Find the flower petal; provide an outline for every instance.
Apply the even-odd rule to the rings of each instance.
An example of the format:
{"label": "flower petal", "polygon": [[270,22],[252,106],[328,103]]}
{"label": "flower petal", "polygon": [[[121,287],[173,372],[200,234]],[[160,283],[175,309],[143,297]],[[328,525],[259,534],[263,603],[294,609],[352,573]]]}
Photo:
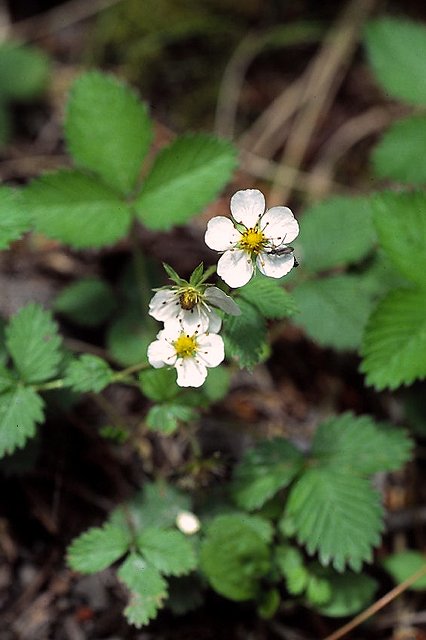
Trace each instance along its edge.
{"label": "flower petal", "polygon": [[212,305],[218,308],[231,315],[241,315],[241,310],[231,297],[226,294],[220,289],[214,286],[209,286],[206,290],[204,296],[205,300]]}
{"label": "flower petal", "polygon": [[222,324],[222,319],[213,311],[211,311],[209,315],[209,321],[208,332],[214,334],[219,332],[221,328]]}
{"label": "flower petal", "polygon": [[210,248],[219,251],[225,251],[234,246],[240,239],[241,235],[235,227],[230,219],[222,216],[218,216],[209,220],[206,233],[205,234],[205,242]]}
{"label": "flower petal", "polygon": [[178,358],[175,366],[177,371],[177,384],[182,387],[198,387],[203,384],[207,376],[207,370],[204,364],[198,362],[193,358],[187,358]]}
{"label": "flower petal", "polygon": [[238,190],[232,197],[230,204],[231,213],[234,219],[249,228],[254,227],[265,210],[265,199],[263,194],[257,189]]}
{"label": "flower petal", "polygon": [[257,258],[256,262],[259,269],[266,276],[275,278],[279,278],[287,274],[293,268],[295,261],[294,255],[273,255],[263,252]]}
{"label": "flower petal", "polygon": [[165,322],[169,320],[177,319],[181,309],[177,292],[170,289],[164,289],[155,293],[149,304],[149,314],[157,320]]}
{"label": "flower petal", "polygon": [[288,207],[280,206],[276,206],[266,211],[261,220],[261,226],[267,238],[273,240],[273,244],[277,246],[283,243],[287,244],[293,241],[299,233],[299,226],[292,212]]}
{"label": "flower petal", "polygon": [[182,329],[190,335],[205,333],[209,328],[209,316],[206,310],[197,305],[192,310],[181,310],[180,320]]}
{"label": "flower petal", "polygon": [[148,347],[147,354],[149,362],[154,368],[160,368],[166,365],[174,365],[176,360],[176,353],[173,347],[170,343],[165,340],[159,339],[151,343]]}
{"label": "flower petal", "polygon": [[198,347],[197,352],[197,356],[204,365],[208,367],[217,367],[224,359],[224,346],[223,339],[218,334],[209,334],[200,337],[197,342]]}
{"label": "flower petal", "polygon": [[240,287],[247,283],[252,277],[254,269],[252,261],[248,253],[241,250],[227,250],[218,261],[217,270],[218,275],[231,287],[235,288]]}

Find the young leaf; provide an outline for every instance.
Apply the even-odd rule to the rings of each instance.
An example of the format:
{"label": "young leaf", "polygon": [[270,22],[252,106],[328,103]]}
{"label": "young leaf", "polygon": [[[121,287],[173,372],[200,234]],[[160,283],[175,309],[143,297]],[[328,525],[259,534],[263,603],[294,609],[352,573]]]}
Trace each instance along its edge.
{"label": "young leaf", "polygon": [[237,359],[241,367],[246,368],[250,368],[256,365],[261,359],[266,342],[266,326],[263,318],[252,305],[243,300],[239,302],[241,312],[241,316],[225,316],[223,323],[223,337],[225,344],[225,348],[227,355]]}
{"label": "young leaf", "polygon": [[131,541],[129,531],[124,527],[119,527],[108,523],[101,527],[94,527],[85,532],[74,540],[68,548],[67,553],[67,560],[68,564],[72,569],[80,572],[89,574],[101,571],[112,564],[127,552]]}
{"label": "young leaf", "polygon": [[426,27],[420,24],[399,19],[386,17],[371,22],[366,29],[366,43],[368,57],[378,80],[384,89],[392,96],[404,100],[413,104],[426,105],[426,81],[423,62],[426,58]]}
{"label": "young leaf", "polygon": [[340,617],[351,616],[367,607],[371,602],[378,586],[377,581],[365,574],[355,574],[347,572],[343,575],[339,575],[329,571],[326,575],[329,591],[329,597],[327,602],[315,607],[321,614],[331,617]]}
{"label": "young leaf", "polygon": [[116,306],[116,302],[113,291],[103,280],[96,278],[86,278],[75,282],[63,289],[54,301],[53,310],[62,314],[70,320],[82,326],[95,327],[103,323],[111,314]]}
{"label": "young leaf", "polygon": [[28,383],[39,383],[52,377],[56,374],[61,357],[60,346],[61,340],[57,333],[57,325],[52,319],[50,313],[44,310],[37,304],[32,303],[21,309],[11,320],[6,330],[6,346],[22,379]]}
{"label": "young leaf", "polygon": [[382,178],[388,178],[416,185],[426,184],[426,163],[418,160],[426,157],[426,116],[413,116],[394,123],[381,139],[374,149],[372,159],[376,175]]}
{"label": "young leaf", "polygon": [[270,278],[258,275],[238,290],[238,295],[251,304],[266,318],[276,319],[289,317],[295,314],[297,309],[294,299],[288,292],[283,289],[279,282]]}
{"label": "young leaf", "polygon": [[62,170],[55,173],[46,174],[34,180],[23,192],[23,203],[33,217],[36,230],[52,238],[59,240],[76,248],[99,247],[111,244],[122,238],[129,229],[131,217],[128,205],[109,187],[89,176],[74,170]]}
{"label": "young leaf", "polygon": [[130,590],[130,601],[124,612],[124,613],[130,624],[134,625],[138,628],[148,623],[150,619],[155,618],[159,609],[164,606],[164,601],[167,596],[167,584],[159,572],[154,567],[147,564],[139,554],[131,552],[118,571],[118,576]]}
{"label": "young leaf", "polygon": [[20,195],[12,189],[3,185],[0,189],[0,249],[7,249],[10,244],[21,237],[29,228],[30,224],[29,217],[22,205]]}
{"label": "young leaf", "polygon": [[[405,550],[388,556],[383,562],[383,564],[386,570],[392,577],[396,584],[398,584],[404,581],[412,575],[426,566],[426,558],[425,554],[412,550]],[[426,590],[426,574],[409,587],[409,589],[421,591]]]}
{"label": "young leaf", "polygon": [[46,88],[49,77],[49,62],[47,57],[40,49],[9,42],[2,42],[0,46],[0,94],[3,100],[27,100],[33,98],[42,92]]}
{"label": "young leaf", "polygon": [[93,392],[98,393],[111,383],[113,379],[114,373],[107,363],[100,357],[90,354],[85,354],[76,359],[71,361],[66,370],[65,377],[65,384],[77,392]]}
{"label": "young leaf", "polygon": [[35,425],[42,422],[44,418],[43,408],[44,403],[41,397],[32,389],[28,387],[18,387],[0,394],[0,457],[11,453],[17,448],[23,447],[27,439],[35,435]]}
{"label": "young leaf", "polygon": [[191,407],[175,402],[170,402],[163,404],[154,406],[150,408],[146,417],[146,424],[151,429],[169,435],[177,429],[180,423],[187,423],[193,421],[197,415],[196,411]]}
{"label": "young leaf", "polygon": [[286,508],[286,516],[291,518],[294,524],[298,541],[305,545],[309,554],[318,552],[320,561],[323,566],[331,565],[341,573],[347,565],[355,571],[360,571],[363,561],[371,561],[372,547],[378,544],[382,527],[382,510],[378,496],[366,479],[334,469],[313,468],[306,471],[291,489]]}
{"label": "young leaf", "polygon": [[309,578],[309,573],[305,565],[303,555],[297,548],[287,545],[278,545],[275,550],[275,559],[278,568],[285,579],[288,592],[292,595],[300,595],[305,591]]}
{"label": "young leaf", "polygon": [[136,201],[136,207],[139,218],[150,229],[166,230],[177,225],[182,225],[206,206],[228,182],[236,165],[235,151],[229,142],[204,134],[194,134],[180,137],[159,153]]}
{"label": "young leaf", "polygon": [[426,309],[426,290],[397,289],[393,291],[383,300],[379,304],[371,316],[365,331],[361,352],[363,359],[360,369],[366,376],[366,382],[379,390],[385,388],[395,389],[399,386],[410,384],[417,379],[422,379],[426,377],[426,318],[424,310]]}
{"label": "young leaf", "polygon": [[101,176],[105,183],[123,193],[128,193],[135,187],[141,168],[141,164],[147,153],[152,137],[151,124],[146,107],[131,89],[112,76],[92,71],[80,76],[73,85],[69,99],[65,125],[65,132],[68,149],[78,165],[94,172]]}
{"label": "young leaf", "polygon": [[146,561],[163,574],[168,575],[179,576],[187,574],[196,568],[196,560],[193,548],[190,541],[179,531],[167,531],[153,527],[144,530],[138,537],[137,542],[138,549]]}
{"label": "young leaf", "polygon": [[150,369],[143,371],[139,374],[139,381],[142,392],[146,397],[155,402],[162,402],[171,400],[178,394],[179,390],[176,384],[176,372],[172,369],[162,368],[160,369]]}
{"label": "young leaf", "polygon": [[300,471],[304,460],[303,454],[287,440],[276,438],[272,440],[262,442],[246,453],[242,461],[236,468],[232,488],[233,497],[239,506],[248,510],[253,510],[259,508],[279,490],[289,485]]}

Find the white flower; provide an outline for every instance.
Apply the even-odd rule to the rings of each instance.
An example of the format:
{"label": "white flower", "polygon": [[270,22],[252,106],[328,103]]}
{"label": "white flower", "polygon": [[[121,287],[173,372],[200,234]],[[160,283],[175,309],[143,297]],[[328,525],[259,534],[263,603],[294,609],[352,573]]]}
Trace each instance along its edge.
{"label": "white flower", "polygon": [[195,332],[191,334],[183,330],[182,326],[176,323],[165,325],[163,330],[158,333],[156,340],[149,345],[147,354],[150,364],[155,368],[160,368],[166,366],[174,366],[177,371],[177,384],[182,387],[198,387],[203,384],[207,376],[207,368],[217,366],[224,360],[224,344],[222,339],[219,335],[212,333],[205,333],[199,334]]}
{"label": "white flower", "polygon": [[212,218],[209,222],[205,236],[205,242],[211,248],[224,253],[218,261],[217,274],[231,287],[241,287],[251,279],[256,265],[260,272],[267,276],[279,278],[285,275],[293,268],[295,261],[292,248],[287,245],[298,236],[299,226],[289,207],[277,206],[265,211],[265,198],[257,188],[238,191],[232,196],[230,206],[233,220],[220,216]]}
{"label": "white flower", "polygon": [[187,511],[180,511],[176,518],[176,524],[180,531],[187,535],[192,535],[198,532],[200,528],[201,524],[199,519],[194,513]]}
{"label": "white flower", "polygon": [[221,319],[215,312],[212,307],[217,307],[229,314],[234,315],[240,314],[240,310],[237,304],[227,295],[217,287],[206,285],[195,287],[188,284],[188,286],[174,287],[157,291],[149,305],[149,314],[166,325],[172,322],[177,322],[188,332],[201,334],[206,332],[217,333],[221,327]]}

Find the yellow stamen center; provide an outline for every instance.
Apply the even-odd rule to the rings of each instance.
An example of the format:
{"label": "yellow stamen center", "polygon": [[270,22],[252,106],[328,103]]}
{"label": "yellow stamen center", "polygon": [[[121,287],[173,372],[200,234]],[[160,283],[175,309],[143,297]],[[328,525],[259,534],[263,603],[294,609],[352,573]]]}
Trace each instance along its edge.
{"label": "yellow stamen center", "polygon": [[186,289],[180,294],[179,299],[180,305],[182,309],[188,310],[192,310],[196,305],[199,301],[199,296],[198,292],[194,289]]}
{"label": "yellow stamen center", "polygon": [[266,243],[266,239],[262,231],[257,227],[246,229],[242,234],[241,239],[239,243],[240,248],[252,254],[258,254],[264,248]]}
{"label": "yellow stamen center", "polygon": [[194,357],[197,351],[197,345],[195,336],[190,336],[183,334],[172,343],[175,349],[177,356],[183,358],[190,357]]}

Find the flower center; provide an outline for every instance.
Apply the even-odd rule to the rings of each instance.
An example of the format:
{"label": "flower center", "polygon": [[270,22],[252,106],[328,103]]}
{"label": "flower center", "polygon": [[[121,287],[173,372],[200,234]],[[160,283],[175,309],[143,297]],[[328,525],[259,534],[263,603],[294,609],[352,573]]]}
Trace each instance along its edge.
{"label": "flower center", "polygon": [[197,351],[197,345],[195,336],[189,336],[185,334],[181,334],[173,343],[177,356],[183,358],[190,357],[194,357]]}
{"label": "flower center", "polygon": [[242,234],[241,239],[239,243],[240,248],[248,252],[253,254],[257,254],[265,247],[266,239],[262,231],[259,230],[258,227],[253,227],[245,230]]}
{"label": "flower center", "polygon": [[196,306],[199,301],[199,296],[198,292],[194,289],[186,289],[180,294],[179,299],[180,305],[182,309],[188,310],[192,310]]}

